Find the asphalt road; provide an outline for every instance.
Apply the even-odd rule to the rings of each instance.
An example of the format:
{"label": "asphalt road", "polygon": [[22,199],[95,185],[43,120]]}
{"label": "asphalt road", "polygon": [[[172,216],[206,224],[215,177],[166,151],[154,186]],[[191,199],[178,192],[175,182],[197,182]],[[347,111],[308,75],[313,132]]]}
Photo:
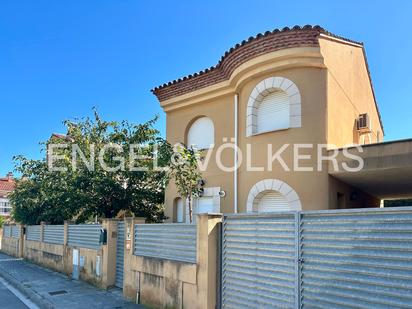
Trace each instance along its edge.
{"label": "asphalt road", "polygon": [[9,290],[9,286],[8,285],[5,281],[0,279],[0,290],[1,308],[8,309],[8,308],[23,309],[29,308],[14,294]]}

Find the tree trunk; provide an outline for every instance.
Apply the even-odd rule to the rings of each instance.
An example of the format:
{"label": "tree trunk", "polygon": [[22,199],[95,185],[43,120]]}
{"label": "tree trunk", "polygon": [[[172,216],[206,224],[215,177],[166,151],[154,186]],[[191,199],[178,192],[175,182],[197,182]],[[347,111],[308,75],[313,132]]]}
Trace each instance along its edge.
{"label": "tree trunk", "polygon": [[192,204],[192,199],[189,195],[188,199],[189,215],[190,224],[192,224],[193,220]]}

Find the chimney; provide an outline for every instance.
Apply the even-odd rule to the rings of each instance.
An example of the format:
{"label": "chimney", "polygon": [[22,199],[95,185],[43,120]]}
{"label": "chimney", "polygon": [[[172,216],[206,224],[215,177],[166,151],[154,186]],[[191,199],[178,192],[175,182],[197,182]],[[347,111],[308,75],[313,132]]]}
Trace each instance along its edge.
{"label": "chimney", "polygon": [[14,181],[13,180],[13,173],[11,172],[9,172],[6,176],[8,182]]}

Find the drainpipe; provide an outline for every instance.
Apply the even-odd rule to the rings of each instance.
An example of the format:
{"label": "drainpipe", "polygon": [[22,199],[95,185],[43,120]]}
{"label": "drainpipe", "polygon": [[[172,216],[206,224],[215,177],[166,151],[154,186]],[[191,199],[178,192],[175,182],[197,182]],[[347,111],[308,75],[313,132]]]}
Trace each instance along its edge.
{"label": "drainpipe", "polygon": [[234,96],[234,142],[235,146],[234,151],[234,213],[238,213],[238,159],[238,95],[237,92]]}

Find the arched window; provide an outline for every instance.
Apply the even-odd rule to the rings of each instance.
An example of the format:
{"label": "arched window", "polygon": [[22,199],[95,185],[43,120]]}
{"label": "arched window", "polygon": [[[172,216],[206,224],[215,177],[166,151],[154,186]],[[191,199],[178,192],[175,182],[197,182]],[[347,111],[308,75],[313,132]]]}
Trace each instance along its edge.
{"label": "arched window", "polygon": [[297,87],[291,80],[281,77],[270,77],[260,82],[253,90],[249,98],[247,107],[246,130],[246,135],[249,136],[260,133],[285,129],[301,127],[301,97]]}
{"label": "arched window", "polygon": [[264,179],[255,184],[249,191],[247,202],[247,212],[268,212],[301,210],[301,203],[298,195],[293,188],[283,181],[276,179]]}
{"label": "arched window", "polygon": [[207,117],[201,117],[194,121],[191,125],[188,131],[187,136],[187,146],[192,146],[198,149],[207,149],[211,148],[214,144],[214,127],[213,123],[211,119]]}
{"label": "arched window", "polygon": [[175,221],[178,223],[183,223],[184,221],[184,206],[183,199],[179,197],[175,199]]}

